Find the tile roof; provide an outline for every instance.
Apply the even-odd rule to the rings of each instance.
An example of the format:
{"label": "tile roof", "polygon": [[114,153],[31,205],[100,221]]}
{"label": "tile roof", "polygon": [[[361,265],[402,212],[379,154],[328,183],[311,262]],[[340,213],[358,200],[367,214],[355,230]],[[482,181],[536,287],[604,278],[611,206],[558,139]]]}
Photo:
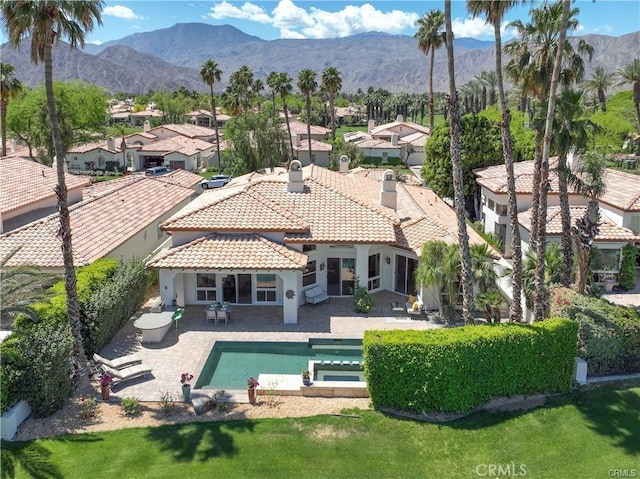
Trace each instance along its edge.
{"label": "tile roof", "polygon": [[[628,241],[640,243],[640,235],[626,228],[618,226],[610,219],[606,216],[605,212],[601,211],[601,222],[598,235],[595,237],[595,241]],[[550,236],[562,235],[563,233],[560,206],[556,206],[547,208],[547,222],[546,233]],[[520,225],[529,231],[531,223],[532,209],[527,210],[518,214],[518,220]],[[570,207],[571,224],[575,226],[575,221],[583,216],[587,208],[586,206],[578,206],[574,207]]]}
{"label": "tile roof", "polygon": [[398,145],[394,145],[389,141],[381,139],[373,138],[365,138],[361,140],[356,140],[352,142],[359,148],[376,149],[395,149],[400,150],[402,146]]}
{"label": "tile roof", "polygon": [[[307,135],[307,127],[306,123],[295,120],[290,120],[289,124],[292,135]],[[330,133],[331,129],[316,125],[310,125],[310,130],[312,135],[324,135]],[[284,128],[286,129],[286,124],[284,124]]]}
{"label": "tile roof", "polygon": [[[371,129],[370,133],[371,135],[394,134],[399,135],[398,132],[392,131],[393,128],[404,127],[414,131],[406,134],[411,134],[415,132],[420,132],[427,135],[430,135],[430,131],[429,127],[422,126],[416,123],[404,121],[396,121],[380,125]],[[404,137],[406,135],[400,135],[400,136]]]}
{"label": "tile roof", "polygon": [[[355,244],[370,243],[387,244],[419,251],[425,239],[440,239],[453,242],[457,240],[457,223],[454,211],[427,188],[397,183],[397,210],[380,206],[381,181],[356,174],[343,174],[312,165],[303,168],[304,191],[299,193],[287,192],[288,172],[278,168],[274,173],[262,175],[254,173],[238,178],[223,188],[205,192],[163,224],[162,228],[169,231],[264,232],[283,232],[285,243],[334,243]],[[467,228],[472,243],[484,241],[471,229]]]}
{"label": "tile roof", "polygon": [[[605,172],[605,179],[607,186],[606,192],[599,201],[625,211],[640,211],[640,176],[606,167]],[[507,190],[507,181],[505,168],[502,164],[476,170],[477,182],[491,191],[506,194]],[[534,161],[514,162],[514,173],[516,181],[516,193],[531,193],[533,182]],[[551,192],[558,192],[558,182],[557,175],[552,171],[550,175],[551,181]],[[557,157],[549,159],[551,168],[557,164]]]}
{"label": "tile roof", "polygon": [[167,130],[171,131],[181,136],[194,139],[201,137],[210,137],[215,134],[215,128],[204,127],[185,123],[183,124],[167,124],[156,127],[149,130],[150,133],[154,133],[154,131]]}
{"label": "tile roof", "polygon": [[[312,151],[332,151],[334,147],[330,144],[316,140],[312,139],[311,142],[311,147]],[[303,151],[308,150],[309,146],[308,145],[308,139],[303,139],[305,140],[301,140],[299,145],[293,149],[296,151]]]}
{"label": "tile roof", "polygon": [[[360,176],[372,179],[376,181],[382,181],[384,172],[385,172],[390,168],[368,168],[358,167],[350,170],[349,174]],[[413,174],[404,174],[404,182],[408,184],[417,185],[421,185],[422,181]]]}
{"label": "tile roof", "polygon": [[[74,262],[76,266],[83,266],[107,255],[122,244],[194,194],[192,189],[140,176],[137,180],[120,180],[117,188],[105,190],[103,194],[76,204],[70,207],[70,218],[73,237]],[[45,268],[63,268],[63,263],[60,242],[56,235],[59,228],[59,217],[56,213],[0,236],[0,258],[17,246],[21,246],[20,251],[9,261],[9,266],[20,264],[37,266]]]}
{"label": "tile roof", "polygon": [[[4,214],[43,200],[55,198],[54,188],[57,184],[57,174],[55,169],[18,156],[9,156],[1,160],[2,167],[0,177],[0,211]],[[92,180],[88,177],[66,173],[65,178],[68,191],[90,185]]]}
{"label": "tile roof", "polygon": [[161,152],[165,154],[173,152],[181,153],[187,156],[191,156],[205,150],[212,148],[214,145],[206,141],[195,138],[188,138],[177,135],[172,137],[146,144],[141,146],[139,152]]}
{"label": "tile roof", "polygon": [[307,255],[281,244],[277,243],[257,234],[240,234],[218,233],[205,236],[184,245],[164,251],[150,261],[147,266],[154,268],[183,268],[204,270],[225,269],[270,270],[304,270],[307,263]]}
{"label": "tile roof", "polygon": [[180,169],[176,169],[167,174],[151,178],[161,182],[167,182],[172,184],[189,188],[195,188],[196,184],[197,186],[203,178],[195,173]]}
{"label": "tile roof", "polygon": [[106,140],[102,141],[81,144],[72,147],[68,150],[67,154],[80,153],[84,153],[95,150],[103,150],[111,153],[115,153],[121,151],[121,139],[117,142],[114,138],[114,149],[110,149]]}

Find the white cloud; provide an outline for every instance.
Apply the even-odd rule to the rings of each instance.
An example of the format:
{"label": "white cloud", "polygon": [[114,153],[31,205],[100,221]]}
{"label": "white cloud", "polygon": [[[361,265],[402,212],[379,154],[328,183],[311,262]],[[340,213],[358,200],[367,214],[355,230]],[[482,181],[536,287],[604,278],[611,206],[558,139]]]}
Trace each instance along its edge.
{"label": "white cloud", "polygon": [[109,6],[104,8],[102,12],[104,15],[117,17],[122,19],[131,20],[141,19],[142,18],[134,13],[130,8],[118,5],[113,6]]}
{"label": "white cloud", "polygon": [[[494,40],[495,37],[493,27],[492,25],[486,23],[485,19],[480,17],[476,18],[468,17],[464,19],[456,18],[452,21],[452,28],[455,38],[465,38],[469,37],[481,40]],[[502,23],[501,28],[501,32],[502,40],[505,41],[513,38],[517,36],[517,31],[513,28],[507,28],[507,25],[512,21],[509,20]]]}
{"label": "white cloud", "polygon": [[262,7],[246,2],[239,8],[229,3],[225,0],[220,3],[215,3],[208,15],[210,18],[217,19],[233,18],[258,22],[260,23],[269,24],[273,22]]}
{"label": "white cloud", "polygon": [[103,42],[99,40],[94,40],[96,41],[87,42],[88,44],[101,45]]}
{"label": "white cloud", "polygon": [[280,33],[280,38],[285,39],[303,39],[306,37],[300,33],[293,30],[291,30],[283,28]]}
{"label": "white cloud", "polygon": [[274,9],[268,14],[262,7],[246,1],[240,8],[224,0],[214,4],[208,16],[217,20],[232,18],[247,20],[271,25],[281,30],[281,38],[327,38],[342,37],[370,31],[378,31],[393,34],[398,34],[409,28],[413,28],[420,15],[414,12],[406,12],[399,10],[384,12],[369,4],[355,5],[346,5],[340,11],[334,12],[311,6],[308,10],[298,6],[291,0],[280,0]]}

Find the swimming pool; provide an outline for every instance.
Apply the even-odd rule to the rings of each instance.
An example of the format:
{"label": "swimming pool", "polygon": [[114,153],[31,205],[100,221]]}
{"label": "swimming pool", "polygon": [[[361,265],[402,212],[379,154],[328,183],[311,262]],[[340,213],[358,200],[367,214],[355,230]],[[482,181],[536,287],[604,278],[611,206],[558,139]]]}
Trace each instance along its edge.
{"label": "swimming pool", "polygon": [[216,342],[198,378],[195,389],[209,388],[220,389],[245,389],[248,377],[258,378],[259,374],[299,374],[304,370],[308,369],[309,361],[329,362],[333,364],[345,362],[351,364],[355,362],[362,363],[362,340],[358,339],[311,339],[307,342],[250,342],[220,341]]}

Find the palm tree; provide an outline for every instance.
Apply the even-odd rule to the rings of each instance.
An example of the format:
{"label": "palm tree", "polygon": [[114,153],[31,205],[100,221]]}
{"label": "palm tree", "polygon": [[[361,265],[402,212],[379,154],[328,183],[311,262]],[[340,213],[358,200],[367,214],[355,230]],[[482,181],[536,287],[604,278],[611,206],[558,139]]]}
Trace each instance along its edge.
{"label": "palm tree", "polygon": [[38,321],[38,315],[31,307],[34,303],[46,300],[51,294],[49,288],[56,278],[54,275],[43,273],[36,268],[21,266],[5,266],[20,249],[16,248],[0,260],[0,297],[2,301],[0,309],[0,321],[4,328],[10,328],[13,319],[20,315],[24,315],[34,322]]}
{"label": "palm tree", "polygon": [[444,14],[439,10],[435,9],[430,11],[417,21],[418,30],[413,36],[418,39],[418,45],[421,51],[427,56],[431,54],[430,62],[429,85],[429,126],[432,131],[434,127],[434,112],[433,89],[433,76],[435,51],[445,43],[446,37],[446,33],[442,30],[444,22]]}
{"label": "palm tree", "polygon": [[567,157],[571,151],[580,151],[587,147],[590,131],[595,131],[596,125],[585,117],[585,112],[582,102],[583,92],[568,88],[563,90],[557,99],[555,111],[555,121],[553,127],[554,134],[553,141],[558,156],[559,200],[563,233],[561,242],[564,256],[564,262],[562,276],[562,284],[567,287],[571,284],[571,274],[573,267],[573,253],[571,233],[571,222],[568,191],[568,177],[570,173],[567,163]]}
{"label": "palm tree", "polygon": [[606,92],[614,83],[613,79],[615,74],[606,73],[603,67],[599,66],[594,69],[592,77],[584,82],[584,87],[589,91],[595,91],[602,110],[604,112],[606,112]]}
{"label": "palm tree", "polygon": [[458,239],[460,247],[461,263],[461,277],[463,301],[463,321],[468,324],[473,324],[473,290],[469,244],[469,239],[467,230],[464,198],[462,165],[460,145],[460,128],[459,113],[455,80],[452,24],[451,19],[451,0],[445,0],[445,16],[446,44],[448,63],[449,87],[450,145],[454,185],[454,198],[458,227]]}
{"label": "palm tree", "polygon": [[640,58],[635,58],[632,62],[618,69],[617,73],[621,80],[620,85],[628,83],[631,83],[633,87],[633,100],[636,111],[638,123],[638,128],[640,128]]}
{"label": "palm tree", "polygon": [[261,110],[261,97],[260,99],[261,92],[265,90],[264,84],[262,80],[260,79],[256,79],[253,83],[251,88],[253,95],[257,96],[258,104],[258,111],[260,114]]}
{"label": "palm tree", "polygon": [[342,86],[342,82],[339,71],[335,67],[331,66],[326,68],[322,73],[322,86],[329,96],[329,103],[331,118],[332,139],[335,140],[335,109],[334,104],[336,95]]}
{"label": "palm tree", "polygon": [[448,244],[440,240],[435,240],[424,243],[418,266],[415,271],[415,277],[416,283],[425,287],[432,288],[435,290],[439,311],[442,316],[449,316],[456,304],[458,292],[458,282],[460,270],[460,260],[459,249],[456,244]]}
{"label": "palm tree", "polygon": [[503,148],[503,155],[507,176],[508,211],[510,223],[512,259],[512,299],[510,307],[510,321],[515,322],[522,321],[521,293],[522,289],[522,255],[515,181],[513,153],[513,141],[510,130],[511,116],[505,94],[503,77],[502,58],[501,23],[507,11],[519,2],[512,0],[507,1],[501,0],[468,0],[468,9],[474,17],[484,13],[487,22],[493,26],[495,41],[495,75],[502,118],[501,129]]}
{"label": "palm tree", "polygon": [[7,137],[6,119],[8,100],[11,98],[16,98],[23,89],[22,84],[19,80],[13,77],[14,66],[0,62],[0,119],[1,125],[2,151],[0,156],[4,157],[7,153],[6,143]]}
{"label": "palm tree", "polygon": [[201,66],[200,75],[203,81],[210,87],[211,103],[211,108],[214,125],[216,136],[216,151],[218,162],[218,170],[221,171],[221,162],[220,145],[219,134],[216,110],[215,99],[213,91],[213,86],[216,81],[220,83],[222,72],[215,61],[209,59]]}
{"label": "palm tree", "polygon": [[594,152],[586,152],[581,158],[577,169],[569,174],[568,181],[575,191],[590,199],[583,217],[577,219],[571,231],[576,247],[577,262],[575,284],[575,290],[581,294],[585,292],[593,242],[595,237],[598,233],[600,216],[598,199],[606,192],[606,184],[604,179],[605,165],[605,159],[601,154]]}
{"label": "palm tree", "polygon": [[[488,97],[487,106],[491,106],[497,102],[496,93],[497,95],[498,81],[498,76],[495,71],[482,71],[476,78],[481,82],[484,87],[488,89]],[[500,2],[501,4],[506,2]]]}
{"label": "palm tree", "polygon": [[307,134],[309,157],[311,163],[314,163],[312,156],[311,131],[310,129],[311,121],[311,96],[316,90],[318,85],[316,81],[316,73],[309,69],[305,69],[299,72],[297,85],[300,92],[304,94],[306,99],[306,112]]}
{"label": "palm tree", "polygon": [[44,62],[45,89],[54,147],[56,155],[57,183],[56,192],[60,221],[59,235],[62,245],[69,328],[74,340],[74,369],[80,392],[91,389],[86,372],[87,360],[82,341],[80,314],[77,299],[76,278],[73,260],[72,241],[64,168],[66,153],[63,143],[53,89],[53,63],[52,56],[53,44],[62,38],[66,38],[68,44],[73,48],[84,44],[86,33],[91,32],[95,23],[102,25],[101,14],[104,3],[102,0],[80,0],[72,2],[64,1],[4,1],[0,4],[9,41],[17,49],[25,38],[31,37],[31,59],[33,63]]}
{"label": "palm tree", "polygon": [[[561,250],[561,245],[558,243],[551,243],[545,250],[545,274],[544,281],[547,287],[551,285],[560,283],[562,271],[563,257]],[[534,250],[528,250],[523,261],[523,289],[527,304],[530,309],[534,306],[534,298],[536,278],[536,271],[538,263],[536,254]]]}
{"label": "palm tree", "polygon": [[287,96],[291,93],[292,89],[292,78],[285,72],[281,72],[278,77],[277,86],[277,90],[279,93],[283,103],[283,109],[285,116],[290,146],[291,159],[295,158],[294,151],[293,143],[290,126],[286,101]]}
{"label": "palm tree", "polygon": [[240,69],[232,73],[229,80],[229,84],[226,90],[228,104],[232,106],[236,114],[241,115],[248,112],[252,104],[252,89],[254,81],[253,73],[249,67],[244,64]]}
{"label": "palm tree", "polygon": [[271,89],[272,100],[273,108],[273,114],[276,115],[276,97],[278,82],[279,75],[276,71],[271,71],[268,75],[266,81],[267,86]]}

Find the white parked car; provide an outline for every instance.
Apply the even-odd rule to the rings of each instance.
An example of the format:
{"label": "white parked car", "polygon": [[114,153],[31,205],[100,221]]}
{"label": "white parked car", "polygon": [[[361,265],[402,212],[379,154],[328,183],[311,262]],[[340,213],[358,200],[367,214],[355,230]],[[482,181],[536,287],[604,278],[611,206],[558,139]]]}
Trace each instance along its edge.
{"label": "white parked car", "polygon": [[204,190],[212,188],[217,188],[225,186],[231,180],[232,176],[220,175],[215,175],[208,179],[204,179],[199,183]]}

